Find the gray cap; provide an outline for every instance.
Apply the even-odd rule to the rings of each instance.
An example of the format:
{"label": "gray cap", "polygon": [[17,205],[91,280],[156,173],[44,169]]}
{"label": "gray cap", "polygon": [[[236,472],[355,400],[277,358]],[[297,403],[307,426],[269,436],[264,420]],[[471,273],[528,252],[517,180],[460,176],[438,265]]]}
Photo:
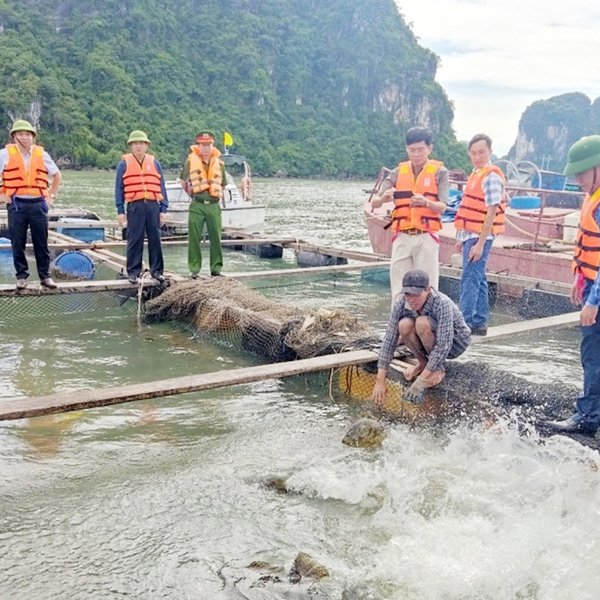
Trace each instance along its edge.
{"label": "gray cap", "polygon": [[414,295],[420,294],[429,287],[429,278],[426,272],[416,269],[418,270],[411,270],[404,275],[402,282],[402,293]]}

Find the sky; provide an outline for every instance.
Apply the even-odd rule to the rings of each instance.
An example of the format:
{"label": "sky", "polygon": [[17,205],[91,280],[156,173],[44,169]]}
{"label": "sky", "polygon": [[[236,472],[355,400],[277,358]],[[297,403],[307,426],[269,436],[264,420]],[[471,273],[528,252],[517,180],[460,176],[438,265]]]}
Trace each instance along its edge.
{"label": "sky", "polygon": [[467,140],[477,133],[487,133],[493,140],[494,152],[499,155],[506,154],[516,139],[520,117],[527,107],[535,101],[570,92],[582,92],[592,100],[600,96],[600,36],[597,32],[600,22],[600,0],[568,0],[564,1],[538,0],[395,0],[401,13],[422,45],[441,57],[436,80],[445,90],[454,107],[454,129],[459,140]]}

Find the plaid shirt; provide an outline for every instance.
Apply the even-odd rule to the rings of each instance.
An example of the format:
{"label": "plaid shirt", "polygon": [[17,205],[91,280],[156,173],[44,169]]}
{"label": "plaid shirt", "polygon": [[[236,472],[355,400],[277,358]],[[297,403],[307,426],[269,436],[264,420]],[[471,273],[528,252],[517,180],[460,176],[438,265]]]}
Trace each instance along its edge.
{"label": "plaid shirt", "polygon": [[464,352],[470,343],[471,333],[458,307],[449,297],[435,289],[431,289],[429,296],[419,313],[413,312],[405,301],[404,295],[400,296],[392,311],[386,330],[380,351],[378,363],[378,368],[388,369],[399,340],[398,324],[402,318],[409,317],[414,319],[418,316],[428,316],[433,322],[436,341],[433,349],[429,356],[426,368],[430,371],[443,371],[445,361],[451,353],[456,356]]}

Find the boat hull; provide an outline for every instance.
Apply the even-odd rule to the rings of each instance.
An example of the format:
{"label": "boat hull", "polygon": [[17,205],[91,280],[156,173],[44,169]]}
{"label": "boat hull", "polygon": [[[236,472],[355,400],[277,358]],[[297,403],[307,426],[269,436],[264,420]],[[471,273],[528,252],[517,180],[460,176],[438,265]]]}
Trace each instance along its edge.
{"label": "boat hull", "polygon": [[[488,272],[535,278],[544,281],[571,283],[573,278],[571,267],[572,255],[572,248],[563,242],[565,220],[571,215],[572,211],[545,209],[545,220],[539,219],[539,210],[523,211],[513,211],[508,208],[506,233],[496,237],[489,258],[487,268]],[[391,256],[392,246],[392,228],[384,229],[391,220],[387,212],[381,209],[373,210],[368,200],[364,206],[364,214],[370,241],[374,252],[386,256]],[[462,258],[456,247],[456,231],[453,222],[445,222],[439,234],[440,240],[440,264],[461,267]],[[553,241],[557,243],[549,248],[545,243]]]}

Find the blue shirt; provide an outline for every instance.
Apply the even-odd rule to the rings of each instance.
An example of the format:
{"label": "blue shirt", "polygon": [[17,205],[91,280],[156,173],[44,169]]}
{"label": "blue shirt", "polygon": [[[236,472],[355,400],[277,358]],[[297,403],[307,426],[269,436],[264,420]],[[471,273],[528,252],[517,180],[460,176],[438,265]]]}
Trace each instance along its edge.
{"label": "blue shirt", "polygon": [[[600,271],[599,271],[587,297],[585,304],[596,307],[600,307]],[[600,208],[599,206],[594,215],[594,219],[600,227]]]}
{"label": "blue shirt", "polygon": [[[115,203],[118,214],[125,214],[125,205],[124,190],[123,177],[126,171],[126,164],[125,160],[121,160],[117,167],[115,185]],[[155,159],[156,168],[161,177],[161,193],[164,199],[160,201],[160,213],[166,213],[168,208],[168,199],[166,190],[165,181],[160,163]]]}

